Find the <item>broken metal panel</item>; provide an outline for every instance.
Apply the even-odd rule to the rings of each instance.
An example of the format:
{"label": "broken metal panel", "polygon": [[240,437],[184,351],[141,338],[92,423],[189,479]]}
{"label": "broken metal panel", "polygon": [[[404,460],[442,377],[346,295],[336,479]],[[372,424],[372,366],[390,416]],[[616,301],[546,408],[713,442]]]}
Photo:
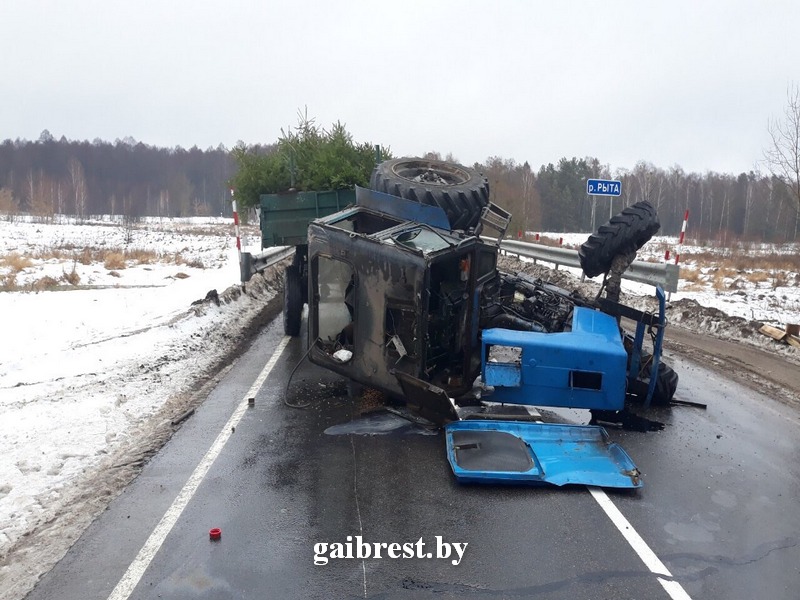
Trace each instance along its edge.
{"label": "broken metal panel", "polygon": [[445,427],[448,459],[455,476],[462,483],[552,484],[559,486],[574,484],[619,488],[638,488],[643,486],[637,466],[618,444],[611,442],[606,431],[602,427],[582,425],[569,425],[506,421],[475,420],[451,423]]}
{"label": "broken metal panel", "polygon": [[[477,239],[414,222],[402,222],[359,206],[316,221],[309,226],[310,305],[309,310],[311,340],[318,340],[310,355],[312,361],[368,386],[402,398],[402,391],[391,371],[404,372],[442,387],[453,396],[470,389],[480,367],[476,333],[482,286],[494,276],[494,261],[486,259],[489,250]],[[325,274],[321,272],[333,259],[346,262],[353,270],[352,322],[346,336],[335,336],[325,324],[324,293]],[[345,364],[331,359],[339,337],[352,345],[353,357]]]}
{"label": "broken metal panel", "polygon": [[402,220],[423,223],[445,230],[450,230],[450,224],[445,212],[441,207],[423,204],[381,192],[356,186],[355,191],[356,201],[358,205],[375,211],[395,216]]}
{"label": "broken metal panel", "polygon": [[[502,329],[488,329],[483,332],[482,374],[484,383],[495,388],[490,397],[492,401],[533,405],[608,410],[620,410],[624,408],[627,354],[623,346],[615,319],[603,313],[582,307],[575,307],[571,331],[554,333],[527,332]],[[522,356],[518,362],[489,362],[489,356],[492,346],[522,348]]]}
{"label": "broken metal panel", "polygon": [[394,372],[402,388],[408,407],[420,416],[437,425],[444,425],[459,419],[454,403],[443,389],[402,372]]}
{"label": "broken metal panel", "polygon": [[[422,328],[424,316],[410,308],[419,305],[425,289],[426,259],[414,252],[401,252],[376,240],[374,235],[341,228],[335,223],[341,216],[333,215],[331,225],[321,220],[309,225],[309,243],[310,291],[309,314],[311,339],[316,341],[310,355],[311,361],[365,385],[402,397],[396,378],[388,372],[393,369],[419,374],[418,357],[424,352]],[[347,262],[353,270],[353,288],[350,297],[353,313],[352,323],[347,335],[338,341],[354,352],[351,360],[344,364],[331,357],[337,349],[337,339],[325,328],[321,284],[327,279],[321,271],[332,258]],[[392,227],[397,223],[376,220],[377,215],[355,216],[351,214],[348,223],[355,223],[355,228],[378,228],[382,225]],[[387,330],[387,321],[405,316],[411,319]],[[391,340],[396,336],[400,337],[400,343]],[[398,351],[401,346],[405,353]]]}

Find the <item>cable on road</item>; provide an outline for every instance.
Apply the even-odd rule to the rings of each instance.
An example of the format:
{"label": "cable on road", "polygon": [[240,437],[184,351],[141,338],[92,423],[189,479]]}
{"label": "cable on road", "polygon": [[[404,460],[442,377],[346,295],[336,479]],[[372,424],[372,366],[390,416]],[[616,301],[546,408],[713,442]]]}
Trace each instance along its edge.
{"label": "cable on road", "polygon": [[294,374],[303,362],[308,356],[311,350],[318,341],[322,341],[318,337],[313,343],[309,344],[309,348],[303,355],[291,372],[286,385],[283,401],[286,406],[297,409],[304,409],[311,405],[310,401],[302,404],[297,404],[289,402],[288,397],[290,384]]}

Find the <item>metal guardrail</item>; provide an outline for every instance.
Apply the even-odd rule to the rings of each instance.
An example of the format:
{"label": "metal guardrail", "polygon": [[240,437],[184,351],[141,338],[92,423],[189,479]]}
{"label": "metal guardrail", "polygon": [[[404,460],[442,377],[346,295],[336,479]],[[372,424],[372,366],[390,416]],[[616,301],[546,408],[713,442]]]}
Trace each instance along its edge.
{"label": "metal guardrail", "polygon": [[[566,267],[581,268],[577,250],[511,240],[502,240],[500,249],[507,253]],[[677,293],[680,269],[678,265],[653,263],[644,261],[634,261],[623,274],[624,279],[654,286],[661,286],[666,292]],[[242,282],[249,281],[252,276],[293,255],[295,251],[294,245],[286,247],[276,247],[257,254],[243,252],[240,265]],[[484,237],[485,241],[496,242],[493,238]]]}
{"label": "metal guardrail", "polygon": [[254,254],[247,252],[241,252],[240,270],[242,283],[249,281],[252,276],[287,258],[291,257],[295,252],[295,246],[289,246],[285,247],[274,247],[260,253]]}
{"label": "metal guardrail", "polygon": [[[577,250],[509,240],[503,240],[500,247],[505,252],[563,266],[581,268]],[[654,286],[660,286],[669,293],[677,292],[680,269],[678,265],[653,263],[642,261],[634,261],[623,274],[623,278],[629,280]],[[483,238],[489,241],[497,241],[490,238]]]}

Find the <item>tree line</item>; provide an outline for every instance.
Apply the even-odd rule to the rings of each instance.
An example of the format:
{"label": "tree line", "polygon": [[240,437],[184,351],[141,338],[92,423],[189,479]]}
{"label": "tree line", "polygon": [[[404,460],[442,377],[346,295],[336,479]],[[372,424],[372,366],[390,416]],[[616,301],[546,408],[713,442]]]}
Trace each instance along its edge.
{"label": "tree line", "polygon": [[23,212],[46,218],[59,214],[68,214],[83,218],[93,215],[109,214],[136,217],[147,215],[165,217],[230,214],[230,196],[227,185],[236,170],[235,162],[229,150],[222,145],[204,150],[197,148],[158,148],[127,138],[110,143],[97,139],[92,142],[67,140],[63,135],[58,141],[46,129],[36,141],[6,139],[0,146],[0,213],[12,214]]}
{"label": "tree line", "polygon": [[[0,146],[0,213],[27,212],[46,218],[55,214],[71,214],[80,217],[103,214],[161,217],[230,214],[230,186],[235,186],[244,205],[256,206],[259,194],[299,189],[332,189],[367,185],[376,154],[373,143],[357,143],[340,122],[325,131],[302,114],[298,126],[283,133],[275,144],[235,146],[231,151],[222,146],[207,149],[157,148],[128,138],[114,142],[57,140],[45,130],[37,141],[5,140]],[[780,242],[797,240],[800,223],[800,201],[785,177],[756,171],[737,174],[709,172],[689,174],[677,165],[666,169],[642,161],[630,168],[613,169],[596,158],[564,158],[535,169],[530,164],[495,156],[473,166],[489,178],[492,201],[512,212],[511,235],[520,231],[589,232],[626,206],[646,199],[658,209],[664,235],[678,235],[686,209],[690,212],[688,236],[725,243],[734,240]],[[586,193],[587,178],[620,179],[623,193],[619,198],[590,198]],[[428,152],[425,157],[442,159],[438,152]],[[392,156],[384,150],[383,159]]]}
{"label": "tree line", "polygon": [[[589,232],[593,230],[592,214],[595,201],[595,228],[608,220],[609,216],[636,202],[647,201],[654,205],[659,215],[662,234],[675,235],[680,232],[685,211],[689,210],[689,235],[704,240],[730,241],[737,240],[777,242],[797,241],[800,222],[799,204],[786,180],[772,174],[753,171],[737,174],[707,172],[702,174],[686,172],[679,166],[664,169],[642,160],[630,169],[612,169],[595,158],[562,158],[556,163],[547,164],[534,171],[527,162],[521,164],[509,159],[491,157],[473,166],[489,178],[492,201],[512,211],[511,231]],[[621,180],[621,196],[615,198],[587,196],[586,180],[591,178]],[[439,158],[435,152],[428,157]]]}

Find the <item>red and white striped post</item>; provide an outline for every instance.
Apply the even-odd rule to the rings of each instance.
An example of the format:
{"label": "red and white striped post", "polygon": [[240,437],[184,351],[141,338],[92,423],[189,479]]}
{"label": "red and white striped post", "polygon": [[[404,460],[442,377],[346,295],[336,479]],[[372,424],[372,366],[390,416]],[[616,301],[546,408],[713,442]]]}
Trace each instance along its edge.
{"label": "red and white striped post", "polygon": [[679,239],[678,246],[675,257],[675,264],[677,265],[679,262],[686,231],[689,213],[689,209],[686,209]]}
{"label": "red and white striped post", "polygon": [[[675,255],[675,264],[678,265],[679,263],[685,236],[688,221],[689,211],[690,210],[686,209],[684,215],[681,231]],[[669,259],[669,250],[664,258],[667,260]],[[667,300],[670,301],[671,299],[671,291],[668,295]]]}
{"label": "red and white striped post", "polygon": [[230,188],[230,192],[232,200],[232,209],[235,228],[236,244],[238,255],[238,259],[240,270],[241,283],[244,287],[245,282],[242,264],[242,253],[239,218],[234,188]]}

